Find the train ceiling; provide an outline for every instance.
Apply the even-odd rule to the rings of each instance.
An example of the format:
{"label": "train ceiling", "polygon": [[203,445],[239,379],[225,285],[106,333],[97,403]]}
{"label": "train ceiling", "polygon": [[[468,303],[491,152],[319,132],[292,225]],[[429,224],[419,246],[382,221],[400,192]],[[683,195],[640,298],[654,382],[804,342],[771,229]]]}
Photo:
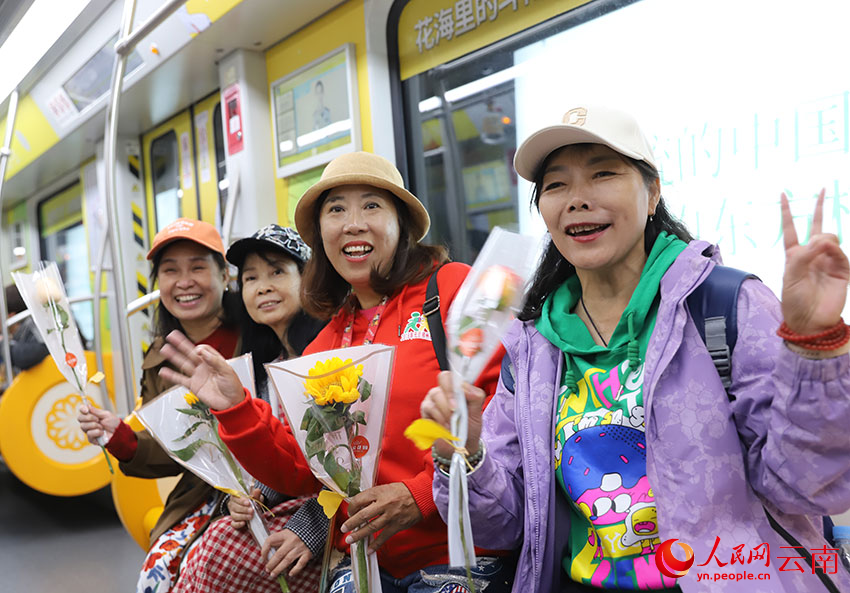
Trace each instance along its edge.
{"label": "train ceiling", "polygon": [[[244,0],[177,52],[149,71],[121,94],[119,137],[137,137],[219,88],[217,61],[237,48],[264,51],[340,4],[343,0],[303,0],[282,2],[278,0]],[[76,129],[63,138],[38,159],[7,181],[4,187],[4,204],[9,205],[28,197],[56,179],[74,170],[85,160],[95,155],[96,144],[103,139],[105,123],[105,100],[95,113]],[[157,35],[155,31],[136,48],[141,52],[151,51],[151,40]],[[6,5],[15,0],[0,0],[0,17]],[[5,114],[7,100],[0,107]],[[40,79],[50,76],[49,68]],[[77,34],[84,36],[85,30]]]}

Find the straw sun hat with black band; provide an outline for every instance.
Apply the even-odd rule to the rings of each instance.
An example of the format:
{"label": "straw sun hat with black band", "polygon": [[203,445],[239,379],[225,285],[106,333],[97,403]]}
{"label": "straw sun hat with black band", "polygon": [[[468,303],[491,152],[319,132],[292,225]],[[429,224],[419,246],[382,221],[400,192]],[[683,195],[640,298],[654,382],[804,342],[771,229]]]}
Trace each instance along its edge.
{"label": "straw sun hat with black band", "polygon": [[405,188],[401,174],[392,163],[380,156],[366,152],[354,152],[342,155],[331,161],[324,170],[320,180],[306,191],[297,204],[294,217],[296,227],[301,237],[309,246],[314,247],[316,207],[319,197],[327,190],[346,185],[367,185],[387,190],[407,206],[411,216],[410,235],[419,241],[426,235],[430,226],[430,218],[422,203],[410,192]]}

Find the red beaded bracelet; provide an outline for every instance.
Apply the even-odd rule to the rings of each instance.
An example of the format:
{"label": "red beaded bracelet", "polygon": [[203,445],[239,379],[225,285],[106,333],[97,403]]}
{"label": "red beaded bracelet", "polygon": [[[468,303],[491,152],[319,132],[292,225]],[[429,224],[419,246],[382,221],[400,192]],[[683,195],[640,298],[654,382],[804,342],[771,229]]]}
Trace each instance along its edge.
{"label": "red beaded bracelet", "polygon": [[777,331],[777,335],[786,341],[809,350],[815,350],[826,351],[838,349],[846,344],[850,341],[850,326],[846,325],[842,319],[834,326],[816,334],[804,335],[799,334],[790,329],[784,321]]}

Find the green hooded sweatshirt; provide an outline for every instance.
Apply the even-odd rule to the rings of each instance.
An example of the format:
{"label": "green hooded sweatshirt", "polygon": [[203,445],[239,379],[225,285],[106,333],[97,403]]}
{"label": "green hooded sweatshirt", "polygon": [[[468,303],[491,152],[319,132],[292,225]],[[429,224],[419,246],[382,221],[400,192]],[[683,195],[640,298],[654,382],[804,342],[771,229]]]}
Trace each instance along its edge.
{"label": "green hooded sweatshirt", "polygon": [[660,281],[672,263],[685,248],[686,242],[662,232],[648,256],[638,284],[612,335],[607,348],[596,344],[584,322],[573,312],[581,296],[581,284],[574,274],[546,300],[535,328],[565,354],[565,371],[559,396],[554,457],[557,480],[572,506],[570,546],[563,559],[564,568],[574,581],[609,589],[660,590],[674,586],[675,582],[662,576],[655,563],[655,547],[660,544],[653,493],[646,476],[646,453],[643,396],[643,360],[658,310]]}

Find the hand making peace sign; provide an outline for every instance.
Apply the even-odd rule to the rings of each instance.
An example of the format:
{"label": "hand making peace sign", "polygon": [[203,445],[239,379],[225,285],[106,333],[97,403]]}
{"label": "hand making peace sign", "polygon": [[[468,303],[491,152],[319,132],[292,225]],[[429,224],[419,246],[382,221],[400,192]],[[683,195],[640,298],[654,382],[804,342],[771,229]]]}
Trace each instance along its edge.
{"label": "hand making peace sign", "polygon": [[850,266],[847,255],[841,250],[837,235],[822,232],[824,196],[825,190],[820,191],[811,225],[810,240],[804,245],[799,244],[787,196],[782,192],[781,200],[782,224],[786,257],[782,296],[782,310],[785,322],[789,329],[801,335],[815,334],[834,326],[838,323],[845,304],[850,276]]}

